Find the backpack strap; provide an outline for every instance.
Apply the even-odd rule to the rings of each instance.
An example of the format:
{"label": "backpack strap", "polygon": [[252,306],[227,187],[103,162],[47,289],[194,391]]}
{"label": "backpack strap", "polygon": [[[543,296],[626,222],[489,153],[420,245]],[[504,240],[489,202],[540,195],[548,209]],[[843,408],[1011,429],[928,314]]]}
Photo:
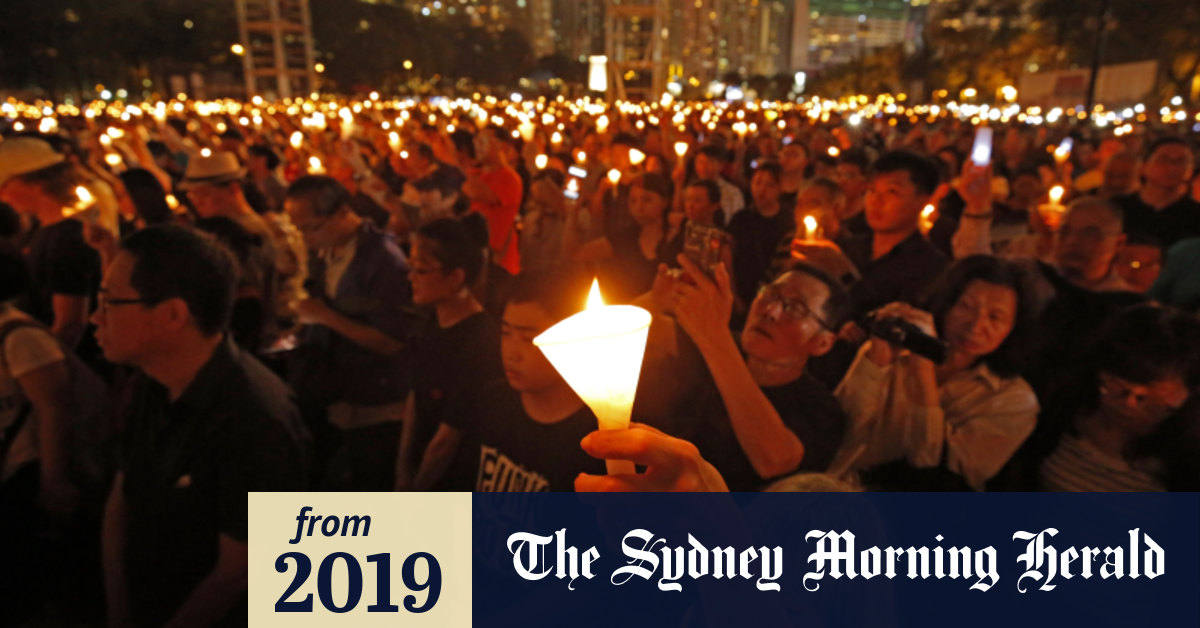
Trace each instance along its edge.
{"label": "backpack strap", "polygon": [[[9,450],[12,444],[32,414],[32,405],[28,400],[24,400],[14,421],[4,429],[0,431],[0,470],[4,467]],[[10,321],[0,326],[0,361],[8,371],[8,360],[4,350],[5,344],[8,337],[13,331],[28,327],[45,329],[44,325],[31,320],[19,318]]]}

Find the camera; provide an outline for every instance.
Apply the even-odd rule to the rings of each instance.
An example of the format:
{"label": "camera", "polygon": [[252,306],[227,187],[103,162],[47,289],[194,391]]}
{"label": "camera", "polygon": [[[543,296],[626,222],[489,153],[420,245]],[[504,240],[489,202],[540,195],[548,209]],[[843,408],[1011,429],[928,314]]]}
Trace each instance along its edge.
{"label": "camera", "polygon": [[915,354],[930,360],[937,364],[944,362],[947,356],[947,346],[945,342],[927,334],[915,325],[903,319],[896,317],[887,317],[883,318],[867,317],[865,327],[872,336],[882,339],[896,346],[910,351]]}
{"label": "camera", "polygon": [[731,245],[730,235],[720,229],[689,221],[685,229],[683,252],[711,278],[714,274],[716,267],[722,260],[725,252]]}

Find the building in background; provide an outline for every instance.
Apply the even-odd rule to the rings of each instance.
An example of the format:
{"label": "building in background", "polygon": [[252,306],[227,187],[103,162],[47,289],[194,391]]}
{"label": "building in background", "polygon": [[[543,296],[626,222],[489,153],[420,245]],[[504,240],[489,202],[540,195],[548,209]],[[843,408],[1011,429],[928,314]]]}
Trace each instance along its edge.
{"label": "building in background", "polygon": [[263,95],[280,98],[290,98],[296,95],[306,95],[317,88],[317,79],[308,0],[236,0],[239,35],[247,95]]}
{"label": "building in background", "polygon": [[809,48],[807,61],[809,69],[818,69],[847,62],[881,48],[905,42],[909,35],[909,3],[905,0],[807,0],[809,11]]}

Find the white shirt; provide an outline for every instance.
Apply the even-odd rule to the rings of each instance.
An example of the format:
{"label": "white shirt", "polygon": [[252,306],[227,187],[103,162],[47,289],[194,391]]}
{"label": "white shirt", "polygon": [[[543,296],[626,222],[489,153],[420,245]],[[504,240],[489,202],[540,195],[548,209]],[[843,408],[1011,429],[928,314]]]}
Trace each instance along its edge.
{"label": "white shirt", "polygon": [[[42,367],[63,361],[65,357],[57,341],[46,330],[30,327],[21,327],[9,333],[1,349],[5,357],[0,363],[0,430],[7,429],[17,417],[22,406],[26,401],[16,380]],[[21,466],[37,458],[38,446],[36,435],[36,416],[31,416],[17,434],[8,450],[4,466],[0,471],[0,481],[7,479]],[[0,325],[28,317],[8,304],[2,304],[0,308]]]}
{"label": "white shirt", "polygon": [[939,385],[939,407],[923,407],[909,398],[904,381],[916,375],[902,362],[882,368],[867,358],[865,345],[835,393],[849,419],[844,443],[830,468],[839,471],[855,471],[902,459],[919,468],[941,465],[944,450],[947,469],[962,476],[974,490],[981,491],[987,481],[999,471],[1034,429],[1039,408],[1034,392],[1021,377],[1000,378],[982,364]]}

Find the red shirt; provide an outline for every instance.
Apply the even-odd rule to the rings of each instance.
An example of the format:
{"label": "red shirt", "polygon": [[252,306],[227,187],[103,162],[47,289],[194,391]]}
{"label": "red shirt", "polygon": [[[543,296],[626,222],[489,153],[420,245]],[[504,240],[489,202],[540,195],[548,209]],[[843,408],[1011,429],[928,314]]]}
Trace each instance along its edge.
{"label": "red shirt", "polygon": [[514,275],[518,274],[520,269],[517,235],[514,223],[519,210],[523,195],[523,184],[518,174],[510,168],[505,167],[493,170],[480,170],[476,173],[484,184],[488,186],[499,199],[497,203],[472,202],[471,209],[483,215],[487,220],[489,232],[489,244],[497,263]]}

